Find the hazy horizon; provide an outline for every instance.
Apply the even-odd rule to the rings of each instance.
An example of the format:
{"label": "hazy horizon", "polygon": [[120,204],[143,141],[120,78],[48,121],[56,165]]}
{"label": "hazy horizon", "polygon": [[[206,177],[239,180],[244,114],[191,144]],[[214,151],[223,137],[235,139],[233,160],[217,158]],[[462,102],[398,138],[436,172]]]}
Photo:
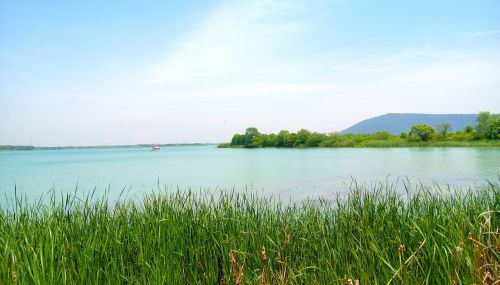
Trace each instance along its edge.
{"label": "hazy horizon", "polygon": [[[37,147],[82,147],[105,146],[118,146],[141,145],[164,145],[173,144],[171,145],[180,144],[217,144],[226,143],[230,141],[233,134],[230,134],[229,136],[220,141],[201,141],[167,142],[136,142],[132,143],[112,144],[62,144],[42,145],[35,142],[31,136],[29,139],[29,143],[17,144],[19,146],[26,146],[31,145]],[[341,132],[359,123],[368,119],[372,119],[378,117],[391,114],[404,114],[435,115],[476,115],[474,113],[466,114],[467,113],[460,114],[428,113],[401,113],[391,112],[364,119],[356,122],[344,128],[339,130],[325,131],[326,134],[330,133]],[[243,134],[247,127],[244,128],[234,133]],[[250,127],[256,127],[261,133],[263,129],[262,129],[257,126],[247,126]],[[287,131],[299,131],[300,129],[287,129]],[[313,129],[309,129],[309,131],[318,131]],[[276,131],[273,133],[277,133],[280,131]],[[451,126],[453,130],[453,123]]]}
{"label": "hazy horizon", "polygon": [[0,3],[0,145],[27,145],[31,136],[33,145],[46,146],[73,145],[114,145],[148,143],[196,143],[228,141],[232,135],[253,126],[266,133],[304,128],[321,132],[341,131],[362,120],[388,113],[469,114],[481,111],[500,112],[500,20],[500,2],[492,0],[478,2],[442,1],[385,1],[381,4],[370,1],[286,1],[258,0],[254,1],[205,1],[178,3],[164,1],[130,2],[123,1],[45,2],[5,1]]}

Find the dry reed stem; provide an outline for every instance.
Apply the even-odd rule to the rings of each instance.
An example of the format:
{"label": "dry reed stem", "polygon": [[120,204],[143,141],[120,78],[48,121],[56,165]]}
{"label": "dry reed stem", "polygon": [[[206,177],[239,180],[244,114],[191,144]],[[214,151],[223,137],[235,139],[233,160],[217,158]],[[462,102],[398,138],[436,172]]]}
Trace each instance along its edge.
{"label": "dry reed stem", "polygon": [[482,284],[487,285],[496,284],[500,284],[500,267],[494,257],[494,253],[498,251],[499,238],[498,229],[494,232],[491,229],[491,214],[496,212],[488,210],[478,216],[485,218],[484,222],[479,224],[479,232],[476,240],[469,231],[468,239],[472,243],[473,251],[473,273],[472,280],[473,284]]}
{"label": "dry reed stem", "polygon": [[235,285],[240,285],[243,273],[241,269],[241,272],[240,270],[237,263],[237,259],[236,255],[234,251],[231,251],[230,261],[231,267],[231,271],[235,280]]}
{"label": "dry reed stem", "polygon": [[406,283],[406,264],[401,262],[404,260],[404,256],[405,248],[404,244],[400,244],[398,252],[398,254],[400,262],[402,279],[402,284],[405,285]]}
{"label": "dry reed stem", "polygon": [[15,255],[13,254],[11,255],[12,261],[12,281],[14,285],[17,285],[18,277],[17,279],[16,267],[17,259]]}
{"label": "dry reed stem", "polygon": [[267,257],[266,250],[265,246],[263,246],[261,252],[262,270],[260,281],[260,284],[262,285],[266,285],[268,284],[267,279],[267,274],[266,270],[267,264]]}
{"label": "dry reed stem", "polygon": [[461,259],[464,245],[462,240],[456,248],[456,253],[451,252],[451,275],[452,273],[451,279],[451,283],[454,284],[459,284],[459,280],[461,264]]}
{"label": "dry reed stem", "polygon": [[346,277],[348,276],[344,277],[344,284],[347,285],[359,285],[359,280],[357,279],[348,278]]}
{"label": "dry reed stem", "polygon": [[[387,284],[390,284],[402,269],[403,266],[408,266],[413,260],[418,252],[422,249],[426,242],[426,238],[424,241],[420,242],[420,246],[418,247],[416,251],[413,252],[411,256],[407,259],[393,275]],[[401,251],[401,247],[400,245],[399,252]],[[403,246],[403,252],[404,250],[404,244]]]}

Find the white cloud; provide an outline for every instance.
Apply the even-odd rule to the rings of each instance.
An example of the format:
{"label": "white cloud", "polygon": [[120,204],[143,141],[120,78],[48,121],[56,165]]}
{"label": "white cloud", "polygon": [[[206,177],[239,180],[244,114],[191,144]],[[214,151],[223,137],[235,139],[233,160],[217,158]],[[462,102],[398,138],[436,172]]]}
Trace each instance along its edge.
{"label": "white cloud", "polygon": [[496,35],[500,34],[500,30],[489,30],[485,31],[479,31],[471,33],[466,33],[465,35],[469,37],[482,37]]}
{"label": "white cloud", "polygon": [[301,5],[282,1],[238,1],[234,2],[227,2],[204,21],[199,29],[180,41],[163,62],[153,68],[146,76],[146,82],[155,83],[189,82],[193,80],[204,80],[243,79],[255,76],[259,76],[270,71],[270,63],[278,52],[289,44],[305,30],[304,22],[293,18],[300,11]]}
{"label": "white cloud", "polygon": [[[20,97],[1,98],[0,110],[5,119],[0,122],[1,138],[19,133],[19,137],[28,137],[43,125],[50,126],[52,131],[61,135],[50,136],[55,142],[70,133],[80,144],[103,143],[222,141],[248,126],[266,127],[263,131],[278,131],[285,128],[294,130],[303,127],[324,132],[340,130],[360,120],[388,112],[470,113],[481,110],[500,111],[500,56],[492,45],[469,45],[461,49],[453,39],[448,42],[444,34],[439,45],[426,42],[399,50],[403,41],[387,43],[385,50],[379,48],[385,44],[381,39],[358,40],[356,35],[351,35],[350,27],[363,20],[355,16],[349,20],[331,21],[331,16],[345,16],[341,6],[338,13],[333,2],[260,0],[250,1],[237,0],[224,2],[180,38],[161,55],[149,55],[147,61],[156,58],[156,63],[140,68],[119,68],[103,72],[96,69],[96,78],[85,84],[54,85],[50,88],[36,88]],[[485,37],[499,34],[498,29],[460,35],[470,37]],[[19,116],[19,111],[10,106],[23,106],[21,111],[47,121],[43,124],[34,124],[31,116]],[[16,60],[9,55],[0,54],[0,61]],[[25,126],[26,131],[21,134],[19,125]],[[480,41],[467,38],[473,44]],[[380,49],[370,50],[370,44]]]}
{"label": "white cloud", "polygon": [[[326,54],[316,54],[294,59],[282,59],[272,63],[248,61],[247,69],[235,69],[239,63],[237,49],[231,59],[214,69],[206,62],[217,61],[215,52],[210,60],[201,59],[200,72],[204,76],[196,77],[191,70],[182,78],[168,82],[158,89],[154,100],[158,107],[183,109],[184,122],[202,120],[217,141],[249,125],[262,126],[273,132],[286,128],[294,129],[300,126],[326,132],[340,130],[362,119],[390,112],[467,113],[478,111],[488,106],[490,111],[497,112],[494,106],[500,106],[498,94],[500,83],[497,79],[500,75],[500,59],[497,55],[470,53],[458,50],[438,50],[427,44],[421,47],[412,48],[381,56],[372,55],[339,57],[333,51]],[[248,77],[243,80],[237,77],[242,74]],[[196,62],[192,61],[187,66],[194,66]],[[228,125],[220,124],[227,119]],[[260,72],[265,76],[256,76]],[[217,127],[211,129],[210,124]],[[177,55],[186,52],[182,50]],[[206,109],[211,110],[207,115]]]}

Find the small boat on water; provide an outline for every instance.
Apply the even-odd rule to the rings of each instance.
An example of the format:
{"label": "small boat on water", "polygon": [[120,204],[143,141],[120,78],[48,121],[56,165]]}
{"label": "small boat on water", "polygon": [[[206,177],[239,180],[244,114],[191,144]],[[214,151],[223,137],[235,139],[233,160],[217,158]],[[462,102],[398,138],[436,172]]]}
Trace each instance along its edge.
{"label": "small boat on water", "polygon": [[160,149],[161,148],[157,145],[155,146],[153,146],[151,150],[152,151],[159,151]]}

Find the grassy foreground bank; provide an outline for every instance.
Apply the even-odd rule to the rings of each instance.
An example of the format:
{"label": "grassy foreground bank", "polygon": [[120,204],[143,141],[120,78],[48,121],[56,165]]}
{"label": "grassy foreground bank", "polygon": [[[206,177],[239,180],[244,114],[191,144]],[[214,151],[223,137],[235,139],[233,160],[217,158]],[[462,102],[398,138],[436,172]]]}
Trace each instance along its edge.
{"label": "grassy foreground bank", "polygon": [[111,204],[104,200],[92,202],[69,196],[57,202],[53,195],[49,203],[34,205],[19,201],[13,210],[0,210],[0,279],[2,284],[101,284],[131,283],[136,284],[349,284],[349,278],[362,284],[484,284],[491,284],[500,279],[500,186],[497,182],[466,191],[419,186],[408,187],[404,196],[384,185],[368,189],[357,185],[352,186],[349,194],[334,201],[308,201],[298,204],[283,204],[271,198],[263,198],[251,193],[245,194],[230,192],[203,194],[188,191],[145,196],[141,202],[124,201]]}

